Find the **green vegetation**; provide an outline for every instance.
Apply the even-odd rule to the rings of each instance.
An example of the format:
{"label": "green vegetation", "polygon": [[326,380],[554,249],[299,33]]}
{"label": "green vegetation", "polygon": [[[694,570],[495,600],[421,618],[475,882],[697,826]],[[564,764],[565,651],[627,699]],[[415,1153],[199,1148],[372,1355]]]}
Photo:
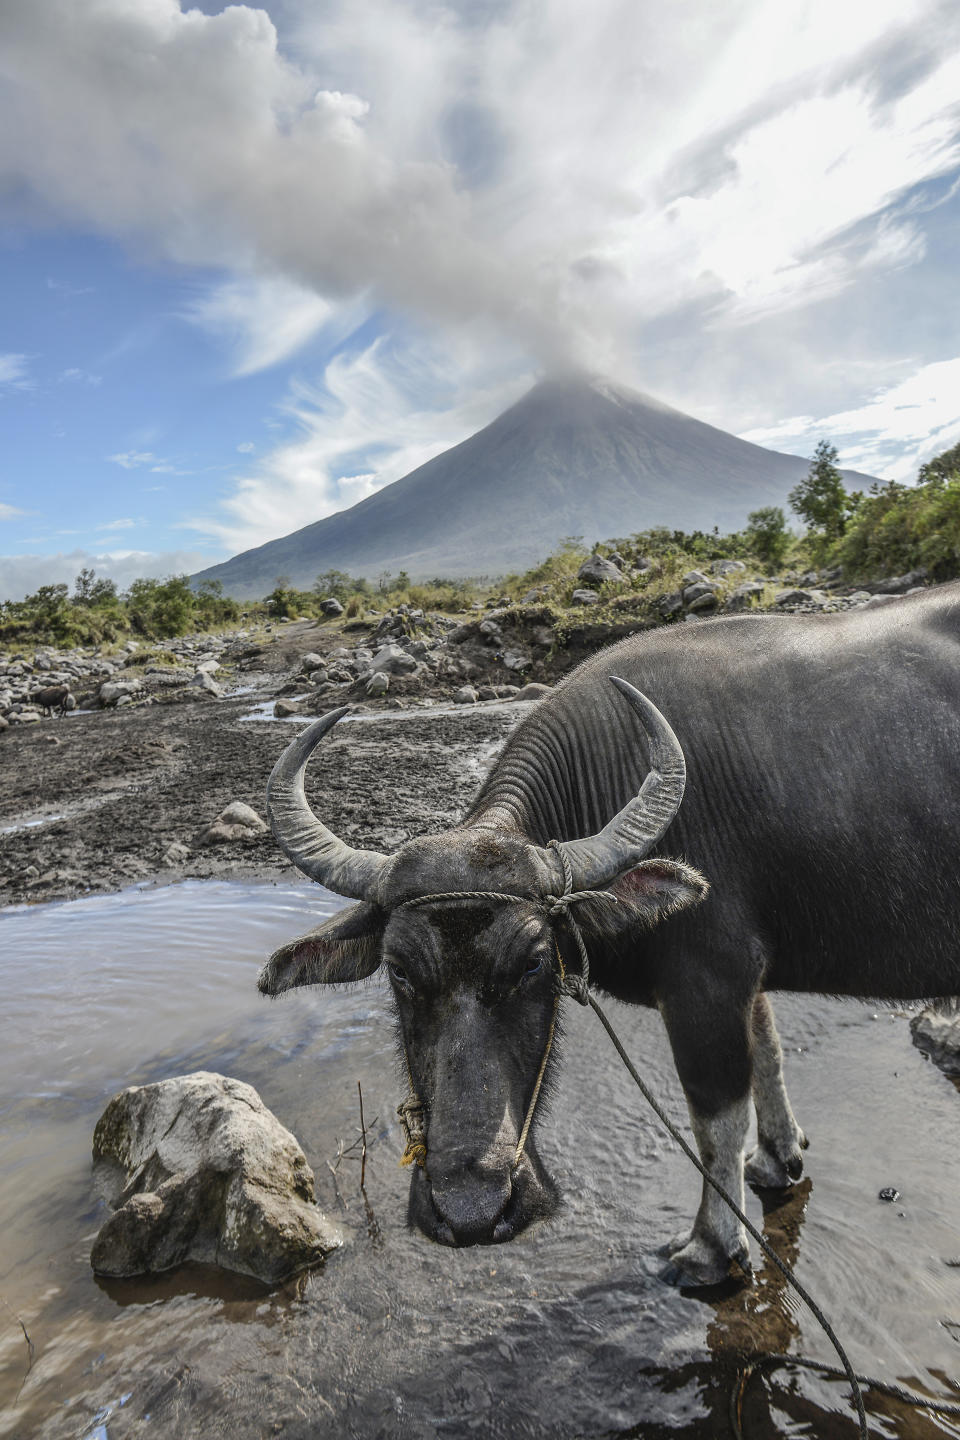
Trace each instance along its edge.
{"label": "green vegetation", "polygon": [[819,442],[807,478],[792,490],[789,503],[809,528],[801,540],[789,532],[783,509],[769,506],[752,512],[742,533],[686,532],[659,527],[587,546],[581,536],[567,536],[553,553],[527,572],[495,581],[437,578],[415,584],[405,572],[379,574],[374,581],[333,570],[321,573],[310,590],[298,590],[283,576],[263,600],[242,604],[223,595],[220,582],[206,582],[194,590],[187,576],[135,580],[125,593],[89,569],[79,572],[72,596],[66,584],[45,585],[21,601],[0,602],[0,645],[110,645],[134,635],[151,641],[223,627],[239,622],[302,617],[324,619],[321,602],[332,595],[344,608],[346,619],[372,619],[401,605],[429,612],[460,615],[494,600],[515,605],[526,597],[546,603],[555,615],[570,608],[581,565],[591,552],[618,559],[628,583],[599,586],[600,604],[578,614],[595,624],[641,614],[655,615],[659,598],[678,589],[684,572],[724,559],[739,559],[759,574],[826,564],[839,565],[850,582],[904,573],[923,567],[938,581],[960,576],[960,443],[921,466],[916,484],[876,483],[867,494],[847,492],[835,463],[839,452],[826,441]]}
{"label": "green vegetation", "polygon": [[779,507],[764,507],[748,514],[748,526],[744,534],[747,551],[753,553],[766,569],[774,571],[780,568],[792,544],[792,538],[787,528],[784,511]]}
{"label": "green vegetation", "polygon": [[846,491],[835,468],[836,450],[824,441],[818,445],[808,478],[791,492],[791,505],[809,524],[806,539],[812,561],[842,566],[845,576],[852,581],[875,579],[925,567],[932,579],[942,581],[960,576],[960,443],[920,467],[916,485],[910,486],[894,481],[875,483],[867,494]]}
{"label": "green vegetation", "polygon": [[807,477],[791,490],[788,498],[791,507],[807,524],[811,558],[819,563],[825,560],[832,545],[844,535],[849,517],[856,509],[862,498],[861,492],[848,493],[843,484],[843,479],[835,464],[839,451],[826,440],[821,440],[816,447]]}
{"label": "green vegetation", "polygon": [[0,642],[6,646],[46,644],[65,647],[110,644],[134,635],[150,639],[168,638],[189,632],[223,627],[239,618],[242,609],[237,601],[223,595],[220,582],[207,582],[194,592],[186,575],[134,581],[127,592],[120,595],[113,581],[96,578],[92,570],[82,570],[76,580],[72,597],[65,583],[43,586],[20,601],[0,602]]}

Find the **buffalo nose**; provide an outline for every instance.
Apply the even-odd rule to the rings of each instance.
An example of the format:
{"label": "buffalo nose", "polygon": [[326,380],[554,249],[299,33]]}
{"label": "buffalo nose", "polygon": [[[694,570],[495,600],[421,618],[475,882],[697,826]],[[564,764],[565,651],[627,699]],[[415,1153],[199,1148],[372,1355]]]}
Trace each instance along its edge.
{"label": "buffalo nose", "polygon": [[458,1183],[438,1184],[435,1180],[432,1190],[433,1203],[439,1222],[435,1237],[441,1242],[461,1246],[487,1243],[507,1236],[497,1234],[498,1229],[502,1229],[502,1218],[511,1196],[511,1184],[509,1176],[502,1178],[463,1177]]}

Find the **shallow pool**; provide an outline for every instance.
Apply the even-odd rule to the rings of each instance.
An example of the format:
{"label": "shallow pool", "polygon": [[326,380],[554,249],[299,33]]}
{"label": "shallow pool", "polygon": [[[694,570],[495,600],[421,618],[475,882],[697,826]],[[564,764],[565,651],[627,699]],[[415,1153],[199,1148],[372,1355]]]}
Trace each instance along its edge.
{"label": "shallow pool", "polygon": [[[272,1003],[256,992],[256,971],[269,950],[344,903],[314,885],[196,883],[0,913],[0,977],[4,998],[0,1077],[0,1392],[3,1433],[26,1437],[358,1436],[705,1437],[728,1435],[728,1401],[743,1354],[787,1348],[832,1362],[830,1343],[757,1255],[757,1283],[704,1297],[666,1288],[656,1248],[691,1219],[699,1188],[691,1166],[644,1108],[592,1015],[571,1006],[566,1016],[561,1075],[539,1146],[567,1194],[558,1219],[506,1246],[450,1252],[407,1230],[394,1109],[402,1093],[385,993],[379,983],[342,991],[301,990]],[[859,1369],[946,1394],[960,1373],[960,1268],[947,1263],[960,1258],[960,1094],[911,1047],[905,1019],[862,1005],[784,996],[777,1003],[794,1106],[811,1139],[807,1178],[789,1194],[748,1209],[824,1306]],[[318,1272],[275,1293],[208,1271],[184,1271],[152,1283],[97,1283],[88,1265],[89,1245],[104,1216],[90,1184],[90,1140],[97,1115],[117,1088],[199,1068],[217,1069],[252,1083],[307,1150],[322,1203],[346,1230],[349,1243]],[[745,1437],[856,1434],[845,1384],[785,1371],[752,1381],[743,1410]],[[681,1124],[685,1111],[658,1015],[609,1006],[643,1073]],[[960,1435],[960,1427],[867,1396],[873,1436]],[[373,1130],[364,1203],[355,1157],[336,1158],[357,1136],[357,1080]],[[887,1184],[902,1192],[897,1205],[877,1200]],[[18,1316],[35,1347],[30,1373]]]}

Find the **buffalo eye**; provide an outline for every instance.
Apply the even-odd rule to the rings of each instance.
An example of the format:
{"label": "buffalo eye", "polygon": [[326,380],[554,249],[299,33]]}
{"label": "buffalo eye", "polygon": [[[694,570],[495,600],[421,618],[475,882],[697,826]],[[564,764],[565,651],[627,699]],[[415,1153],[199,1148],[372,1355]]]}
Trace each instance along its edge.
{"label": "buffalo eye", "polygon": [[541,957],[526,970],[521,978],[521,983],[533,978],[542,972],[543,968],[543,961]]}
{"label": "buffalo eye", "polygon": [[389,961],[388,968],[391,977],[395,984],[403,991],[409,994],[413,994],[413,985],[407,973],[401,966]]}

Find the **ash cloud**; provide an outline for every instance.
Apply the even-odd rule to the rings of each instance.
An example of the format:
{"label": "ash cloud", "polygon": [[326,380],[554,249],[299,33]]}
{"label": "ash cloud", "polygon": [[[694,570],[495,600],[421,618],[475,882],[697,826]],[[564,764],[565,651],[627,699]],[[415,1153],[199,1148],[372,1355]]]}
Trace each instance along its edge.
{"label": "ash cloud", "polygon": [[587,26],[571,0],[510,0],[480,8],[379,1],[284,6],[282,39],[267,11],[240,4],[214,14],[182,9],[177,0],[35,0],[0,11],[0,68],[7,82],[0,118],[0,181],[47,214],[124,240],[141,254],[304,286],[331,305],[357,299],[446,328],[465,327],[515,342],[541,361],[618,367],[635,348],[641,327],[666,314],[704,307],[714,320],[742,323],[840,292],[866,272],[917,260],[919,240],[848,250],[840,238],[853,225],[897,226],[890,209],[906,186],[956,167],[957,24],[938,5],[880,0],[843,7],[790,0],[777,9],[754,0],[674,12],[631,0],[598,0]]}

